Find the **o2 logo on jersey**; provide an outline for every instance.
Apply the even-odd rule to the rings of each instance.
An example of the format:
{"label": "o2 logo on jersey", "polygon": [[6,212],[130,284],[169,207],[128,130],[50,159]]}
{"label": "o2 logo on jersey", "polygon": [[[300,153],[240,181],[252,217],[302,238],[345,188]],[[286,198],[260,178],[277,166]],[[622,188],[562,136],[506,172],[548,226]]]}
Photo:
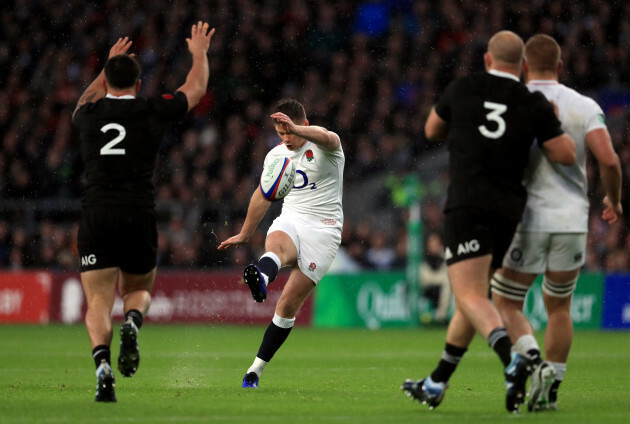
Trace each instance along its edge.
{"label": "o2 logo on jersey", "polygon": [[122,125],[115,123],[109,123],[101,128],[100,131],[104,133],[111,131],[118,131],[118,135],[114,137],[111,141],[101,148],[100,153],[102,155],[125,155],[126,153],[125,148],[114,148],[114,146],[121,142],[126,136],[126,129]]}
{"label": "o2 logo on jersey", "polygon": [[294,190],[298,190],[303,189],[310,185],[310,190],[314,190],[317,189],[316,184],[315,182],[309,184],[308,176],[307,175],[304,171],[300,170],[296,170],[296,177],[295,182],[293,188]]}

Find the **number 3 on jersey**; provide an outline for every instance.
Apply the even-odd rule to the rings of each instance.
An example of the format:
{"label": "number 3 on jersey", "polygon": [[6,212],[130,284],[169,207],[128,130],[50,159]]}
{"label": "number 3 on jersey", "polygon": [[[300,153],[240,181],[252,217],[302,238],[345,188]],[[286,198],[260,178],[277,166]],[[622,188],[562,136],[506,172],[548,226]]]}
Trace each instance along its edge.
{"label": "number 3 on jersey", "polygon": [[500,116],[507,111],[507,105],[486,101],[485,101],[483,106],[491,111],[486,114],[486,119],[497,124],[496,130],[492,131],[488,130],[485,125],[478,126],[480,133],[487,138],[496,139],[500,138],[505,132],[506,126],[505,120]]}
{"label": "number 3 on jersey", "polygon": [[101,128],[101,132],[106,133],[111,130],[118,131],[118,135],[100,149],[100,155],[125,155],[125,148],[114,148],[114,146],[121,142],[125,138],[126,134],[126,130],[122,125],[115,123],[111,123],[106,125]]}

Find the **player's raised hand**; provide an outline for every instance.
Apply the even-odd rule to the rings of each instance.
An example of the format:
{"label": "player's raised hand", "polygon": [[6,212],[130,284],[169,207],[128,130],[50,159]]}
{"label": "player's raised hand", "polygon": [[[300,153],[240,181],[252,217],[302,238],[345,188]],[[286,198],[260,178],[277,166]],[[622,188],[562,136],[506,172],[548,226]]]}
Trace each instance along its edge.
{"label": "player's raised hand", "polygon": [[209,48],[211,39],[215,32],[215,28],[209,29],[209,23],[200,21],[198,23],[193,25],[191,31],[191,37],[186,39],[187,45],[188,43],[188,48],[191,54],[201,53],[206,54]]}
{"label": "player's raised hand", "polygon": [[111,47],[108,58],[111,58],[118,55],[122,54],[126,54],[130,47],[132,43],[128,36],[123,38],[119,38],[115,44]]}
{"label": "player's raised hand", "polygon": [[283,125],[286,131],[290,133],[295,133],[296,127],[297,127],[289,117],[285,114],[281,112],[276,112],[271,115],[271,118],[275,120],[278,124]]}
{"label": "player's raised hand", "polygon": [[220,243],[220,244],[217,248],[218,250],[222,250],[226,249],[231,246],[237,246],[248,242],[243,235],[239,234],[234,236],[233,236]]}
{"label": "player's raised hand", "polygon": [[615,205],[614,206],[606,195],[603,200],[603,203],[605,207],[602,213],[602,218],[610,224],[614,224],[623,213],[623,210],[620,202]]}

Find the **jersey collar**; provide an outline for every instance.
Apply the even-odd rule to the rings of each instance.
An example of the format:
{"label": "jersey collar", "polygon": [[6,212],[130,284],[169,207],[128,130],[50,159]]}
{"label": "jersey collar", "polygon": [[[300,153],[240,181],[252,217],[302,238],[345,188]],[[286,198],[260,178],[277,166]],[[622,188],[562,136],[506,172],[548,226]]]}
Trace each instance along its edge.
{"label": "jersey collar", "polygon": [[489,73],[496,76],[501,77],[512,79],[518,82],[520,82],[519,78],[518,78],[514,75],[510,73],[496,70],[493,69],[488,71],[488,73]]}
{"label": "jersey collar", "polygon": [[547,86],[556,85],[560,84],[555,80],[532,80],[527,83],[529,85]]}
{"label": "jersey collar", "polygon": [[106,98],[113,99],[134,99],[135,97],[131,95],[114,96],[114,95],[107,93],[106,96]]}

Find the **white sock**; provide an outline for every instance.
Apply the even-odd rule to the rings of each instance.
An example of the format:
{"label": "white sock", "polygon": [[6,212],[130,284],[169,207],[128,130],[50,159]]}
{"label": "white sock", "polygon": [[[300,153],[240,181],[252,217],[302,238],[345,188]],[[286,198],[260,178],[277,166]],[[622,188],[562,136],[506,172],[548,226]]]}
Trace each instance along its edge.
{"label": "white sock", "polygon": [[520,337],[512,347],[512,351],[516,352],[522,355],[527,356],[529,351],[533,349],[540,351],[539,345],[533,335],[527,334]]}
{"label": "white sock", "polygon": [[557,373],[555,379],[558,381],[562,381],[567,368],[567,363],[551,362],[549,363],[553,366]]}
{"label": "white sock", "polygon": [[287,329],[288,328],[292,328],[294,325],[296,318],[285,318],[281,317],[276,313],[274,313],[274,317],[272,318],[272,322],[277,326],[281,328]]}
{"label": "white sock", "polygon": [[256,357],[253,363],[247,371],[247,374],[251,373],[249,372],[254,372],[260,377],[264,369],[268,363],[268,362]]}

